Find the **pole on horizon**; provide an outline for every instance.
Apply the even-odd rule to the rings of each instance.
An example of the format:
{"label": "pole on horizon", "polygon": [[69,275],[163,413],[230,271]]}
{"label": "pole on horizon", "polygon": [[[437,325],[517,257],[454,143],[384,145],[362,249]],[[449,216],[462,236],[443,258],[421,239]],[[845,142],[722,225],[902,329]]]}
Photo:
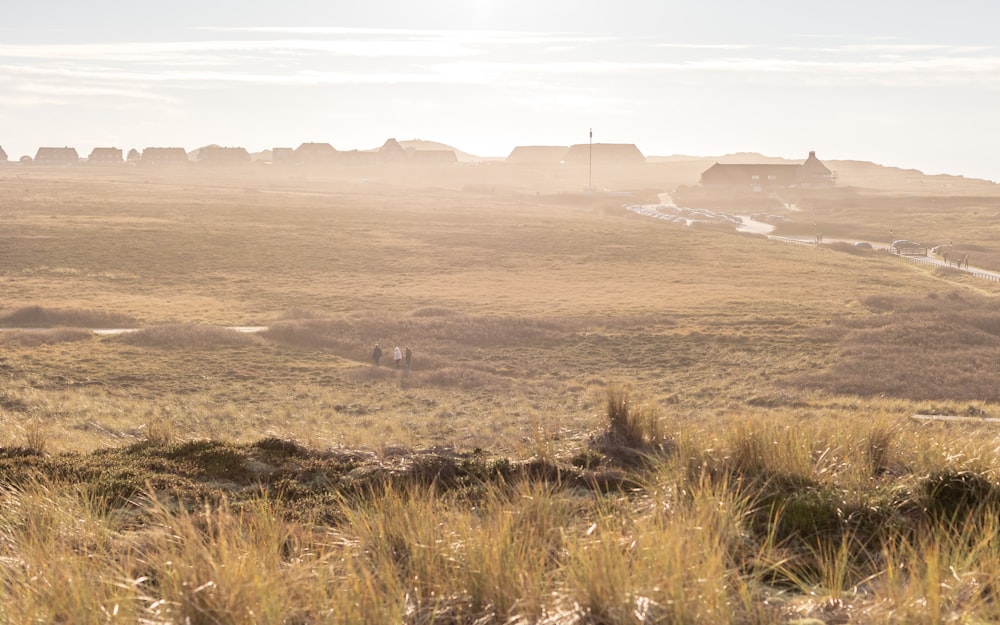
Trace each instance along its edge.
{"label": "pole on horizon", "polygon": [[588,191],[593,192],[592,181],[592,142],[593,132],[591,127],[589,130],[589,141],[588,164]]}

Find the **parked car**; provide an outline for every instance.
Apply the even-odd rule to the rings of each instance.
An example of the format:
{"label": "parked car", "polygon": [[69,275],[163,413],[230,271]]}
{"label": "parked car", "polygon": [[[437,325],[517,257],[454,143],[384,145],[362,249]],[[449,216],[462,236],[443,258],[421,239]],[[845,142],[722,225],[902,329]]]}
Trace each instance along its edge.
{"label": "parked car", "polygon": [[864,241],[854,242],[854,247],[864,249],[872,250],[874,249],[871,243]]}

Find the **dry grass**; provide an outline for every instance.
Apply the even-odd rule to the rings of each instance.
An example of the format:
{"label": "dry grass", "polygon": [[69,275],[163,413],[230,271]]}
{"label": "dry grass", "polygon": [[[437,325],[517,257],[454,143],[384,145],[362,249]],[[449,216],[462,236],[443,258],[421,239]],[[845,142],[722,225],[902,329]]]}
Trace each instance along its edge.
{"label": "dry grass", "polygon": [[818,386],[838,393],[864,395],[884,394],[919,400],[1000,401],[1000,383],[995,374],[996,363],[1000,361],[1000,314],[993,298],[953,291],[943,294],[931,293],[924,297],[903,296],[891,297],[882,296],[866,299],[863,304],[877,314],[869,318],[840,321],[840,335],[833,361],[826,371],[802,376],[799,385],[814,388]]}
{"label": "dry grass", "polygon": [[[688,428],[676,456],[640,469],[626,491],[593,489],[602,483],[565,467],[430,452],[388,457],[313,451],[288,441],[267,438],[247,447],[201,442],[161,446],[148,444],[82,457],[0,455],[10,486],[1,495],[0,534],[5,618],[101,622],[108,616],[174,622],[327,619],[367,622],[613,622],[776,623],[804,617],[908,624],[929,614],[938,620],[990,621],[997,613],[987,589],[1000,581],[995,476],[965,471],[953,458],[974,453],[984,463],[995,459],[982,446],[937,432],[910,433],[902,439],[899,459],[908,470],[873,476],[855,446],[867,445],[885,429],[800,420],[793,428],[763,423],[751,430],[735,422],[723,428]],[[907,451],[931,440],[947,442],[948,457],[920,458]],[[718,456],[697,473],[689,472],[688,456],[714,446]],[[795,447],[809,439],[825,448],[804,468]],[[800,473],[798,481],[760,481],[753,476],[763,469],[776,476]],[[755,460],[746,457],[756,447],[764,456]],[[778,437],[773,449],[758,447]],[[72,593],[55,590],[69,583]]]}
{"label": "dry grass", "polygon": [[[266,169],[251,182],[228,172],[179,180],[164,172],[31,172],[12,180],[0,245],[6,306],[43,328],[62,310],[59,326],[101,327],[99,311],[114,310],[151,327],[115,338],[56,328],[0,332],[0,474],[0,621],[24,622],[774,623],[812,617],[830,623],[990,622],[998,617],[989,589],[999,585],[997,435],[988,423],[919,425],[906,419],[913,412],[997,416],[995,285],[910,265],[879,254],[852,255],[646,221],[620,209],[621,198],[525,193],[500,184],[508,173],[483,167],[481,173],[387,186],[380,179],[292,178]],[[845,210],[803,197],[803,219],[823,218],[849,232],[841,217],[863,211],[876,224],[898,220],[907,202],[863,193],[844,197]],[[953,224],[972,242],[972,222],[953,200],[937,217],[924,201],[913,229]],[[414,349],[410,373],[369,363],[373,343]],[[226,325],[267,325],[259,337],[223,330]],[[487,177],[491,191],[461,190]]]}
{"label": "dry grass", "polygon": [[95,336],[89,329],[61,327],[41,330],[11,330],[0,332],[0,344],[13,348],[35,348],[45,345],[50,345],[60,343],[92,340]]}

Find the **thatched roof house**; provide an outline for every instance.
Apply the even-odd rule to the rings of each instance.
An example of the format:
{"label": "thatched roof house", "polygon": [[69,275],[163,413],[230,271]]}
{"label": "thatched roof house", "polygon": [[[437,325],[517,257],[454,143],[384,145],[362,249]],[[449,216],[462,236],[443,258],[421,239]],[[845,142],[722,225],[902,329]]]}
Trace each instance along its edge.
{"label": "thatched roof house", "polygon": [[251,160],[249,152],[243,147],[222,147],[215,145],[211,145],[198,149],[196,160],[199,163],[213,165],[245,165],[250,164]]}
{"label": "thatched roof house", "polygon": [[308,142],[302,144],[294,150],[293,161],[299,164],[307,165],[332,163],[338,160],[339,153],[330,143],[322,143]]}
{"label": "thatched roof house", "polygon": [[0,147],[0,162],[5,162],[8,160],[8,156],[1,146]]}
{"label": "thatched roof house", "polygon": [[45,165],[65,165],[78,164],[80,159],[76,149],[71,147],[40,147],[36,153],[34,160],[34,164]]}
{"label": "thatched roof house", "polygon": [[120,164],[124,162],[122,149],[111,147],[103,148],[95,147],[87,158],[87,164],[105,165],[112,164]]}
{"label": "thatched roof house", "polygon": [[701,174],[701,186],[744,188],[758,193],[767,189],[797,186],[833,185],[835,175],[815,157],[815,152],[811,151],[807,160],[801,164],[723,164],[717,163]]}
{"label": "thatched roof house", "polygon": [[800,181],[807,184],[833,184],[835,176],[832,171],[825,166],[816,156],[815,151],[810,151],[807,159],[801,166],[799,173]]}
{"label": "thatched roof house", "polygon": [[143,151],[141,156],[140,163],[145,166],[174,166],[187,165],[189,162],[188,155],[184,149],[179,147],[147,147]]}
{"label": "thatched roof house", "polygon": [[407,156],[406,151],[398,142],[395,138],[388,138],[385,142],[378,150],[379,160],[383,162],[394,162],[401,161]]}

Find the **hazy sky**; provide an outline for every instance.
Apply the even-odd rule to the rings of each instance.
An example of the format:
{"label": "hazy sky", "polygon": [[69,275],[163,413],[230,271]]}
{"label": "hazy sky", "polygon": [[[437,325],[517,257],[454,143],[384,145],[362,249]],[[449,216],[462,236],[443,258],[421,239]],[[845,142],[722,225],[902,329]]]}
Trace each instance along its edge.
{"label": "hazy sky", "polygon": [[595,142],[634,142],[646,155],[718,155],[742,150],[803,159],[811,149],[825,159],[856,159],[1000,181],[1000,36],[1000,1],[848,0],[829,1],[739,0],[446,0],[280,1],[176,0],[155,3],[138,0],[3,0],[0,13],[0,142],[12,160],[43,145],[73,145],[84,156],[94,147],[199,146],[212,143],[258,150],[310,141],[331,142],[337,149],[374,148],[388,138],[437,140],[482,156],[505,156],[515,145],[582,143],[592,126]]}

